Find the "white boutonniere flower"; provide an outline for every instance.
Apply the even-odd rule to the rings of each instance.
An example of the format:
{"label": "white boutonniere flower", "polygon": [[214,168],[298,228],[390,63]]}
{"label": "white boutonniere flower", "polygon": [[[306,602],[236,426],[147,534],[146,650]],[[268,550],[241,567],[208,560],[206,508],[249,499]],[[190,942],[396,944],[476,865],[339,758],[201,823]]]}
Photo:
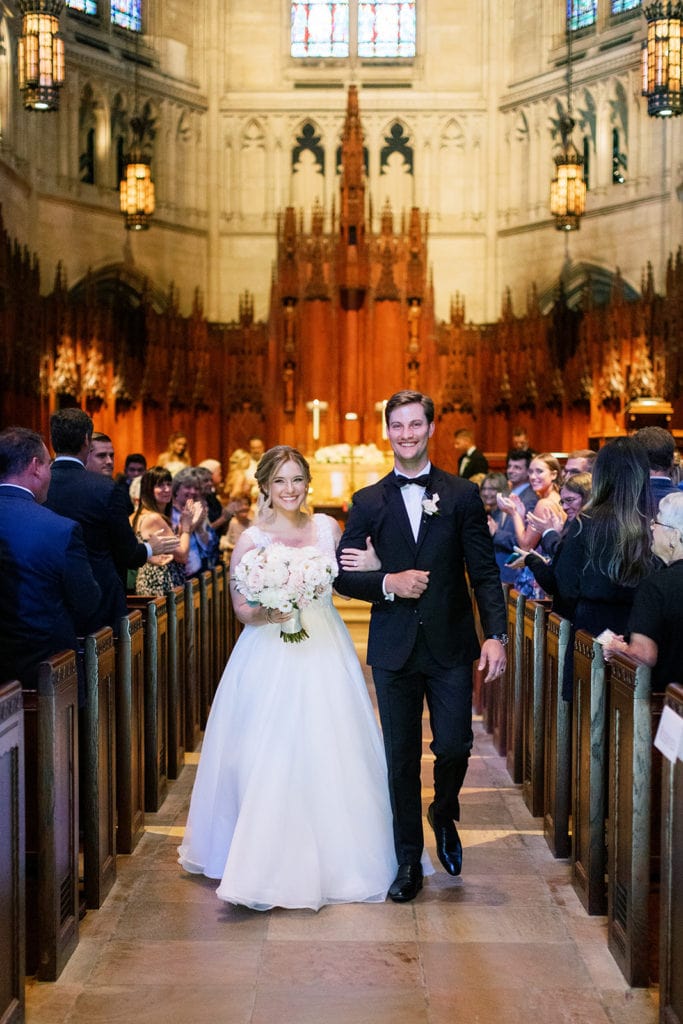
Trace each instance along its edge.
{"label": "white boutonniere flower", "polygon": [[422,500],[422,507],[426,515],[430,516],[435,515],[439,515],[438,505],[439,497],[438,493],[435,493],[430,496],[425,496]]}

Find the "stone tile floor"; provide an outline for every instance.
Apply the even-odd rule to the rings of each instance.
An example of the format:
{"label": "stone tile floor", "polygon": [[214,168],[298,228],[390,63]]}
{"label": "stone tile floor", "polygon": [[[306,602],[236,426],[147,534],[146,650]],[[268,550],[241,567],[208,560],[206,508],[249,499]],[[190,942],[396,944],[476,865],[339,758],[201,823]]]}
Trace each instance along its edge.
{"label": "stone tile floor", "polygon": [[[215,899],[215,882],[182,873],[176,862],[176,849],[182,833],[198,755],[193,754],[158,814],[147,816],[146,834],[132,856],[118,858],[118,880],[100,911],[89,911],[81,924],[81,941],[57,983],[27,983],[27,1024],[116,1024],[140,1019],[153,1024],[528,1024],[657,1024],[657,990],[629,989],[607,948],[605,919],[588,917],[571,887],[567,861],[554,861],[542,836],[542,821],[531,817],[480,722],[475,720],[475,745],[462,798],[463,877],[453,880],[439,868],[413,904],[337,905],[315,912],[275,910],[264,914],[232,907]],[[426,732],[423,765],[425,810],[430,800],[431,759]],[[362,629],[352,623],[352,631],[362,654]]]}

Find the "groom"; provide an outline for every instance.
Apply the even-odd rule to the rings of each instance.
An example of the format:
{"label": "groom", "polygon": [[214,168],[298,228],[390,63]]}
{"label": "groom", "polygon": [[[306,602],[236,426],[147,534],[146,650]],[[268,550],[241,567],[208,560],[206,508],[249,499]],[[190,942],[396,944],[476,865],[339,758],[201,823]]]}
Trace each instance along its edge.
{"label": "groom", "polygon": [[[386,426],[394,457],[394,470],[377,483],[357,492],[338,551],[340,573],[334,585],[341,594],[372,602],[367,661],[372,667],[386,750],[398,872],[388,894],[396,903],[413,900],[421,888],[423,839],[421,793],[422,718],[424,697],[429,708],[434,756],[434,799],[426,816],[435,833],[437,853],[444,868],[453,876],[461,872],[462,846],[454,821],[460,817],[459,794],[465,775],[473,739],[471,726],[472,663],[480,654],[465,570],[475,594],[486,639],[481,648],[479,666],[489,681],[505,671],[506,609],[484,509],[476,485],[431,466],[427,445],[434,432],[434,403],[426,394],[404,390],[391,397],[386,406]],[[369,537],[382,564],[379,571],[354,571],[359,556],[354,552],[365,547]]]}

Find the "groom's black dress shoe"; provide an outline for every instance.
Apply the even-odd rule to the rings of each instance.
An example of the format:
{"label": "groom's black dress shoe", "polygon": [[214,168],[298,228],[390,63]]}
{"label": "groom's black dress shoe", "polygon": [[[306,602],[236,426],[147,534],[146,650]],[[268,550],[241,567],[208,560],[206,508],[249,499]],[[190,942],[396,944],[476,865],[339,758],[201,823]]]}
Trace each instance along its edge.
{"label": "groom's black dress shoe", "polygon": [[437,855],[442,865],[449,874],[456,876],[461,873],[463,852],[461,841],[456,827],[452,820],[444,822],[436,821],[434,815],[434,804],[429,807],[427,814],[428,821],[435,833]]}
{"label": "groom's black dress shoe", "polygon": [[395,902],[407,902],[414,899],[422,887],[423,879],[423,870],[421,864],[404,864],[400,865],[395,879],[388,891],[389,897]]}

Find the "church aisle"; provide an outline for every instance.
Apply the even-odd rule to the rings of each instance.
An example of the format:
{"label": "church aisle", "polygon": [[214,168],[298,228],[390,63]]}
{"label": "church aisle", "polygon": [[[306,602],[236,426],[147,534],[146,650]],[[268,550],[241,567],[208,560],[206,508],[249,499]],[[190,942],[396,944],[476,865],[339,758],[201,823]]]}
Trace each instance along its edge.
{"label": "church aisle", "polygon": [[[605,918],[588,918],[571,886],[567,861],[554,861],[543,838],[540,819],[533,819],[478,720],[473,754],[462,798],[464,876],[452,880],[439,866],[427,825],[427,844],[437,869],[413,904],[327,906],[320,911],[247,911],[218,902],[213,892],[217,883],[181,872],[176,859],[198,755],[173,785],[160,813],[148,815],[146,833],[133,856],[119,858],[117,882],[102,909],[86,913],[78,947],[57,983],[28,982],[27,1017],[29,1024],[120,1024],[141,1018],[153,1024],[515,1024],[657,1024],[657,991],[629,989],[607,949]],[[429,786],[431,755],[425,740],[423,768],[425,783]]]}

